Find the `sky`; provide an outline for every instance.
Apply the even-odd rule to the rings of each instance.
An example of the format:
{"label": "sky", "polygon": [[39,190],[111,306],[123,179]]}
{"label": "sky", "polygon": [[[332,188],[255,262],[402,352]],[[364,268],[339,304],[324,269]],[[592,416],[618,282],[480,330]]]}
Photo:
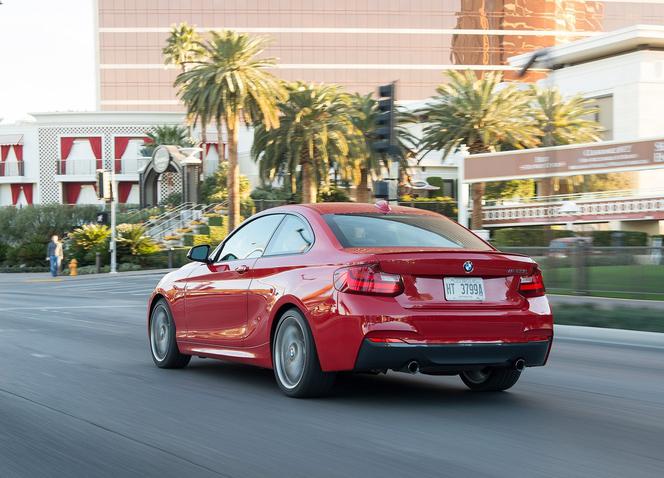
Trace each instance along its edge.
{"label": "sky", "polygon": [[96,96],[94,27],[93,0],[0,0],[0,118],[15,118],[30,112],[63,111],[81,111],[94,110]]}

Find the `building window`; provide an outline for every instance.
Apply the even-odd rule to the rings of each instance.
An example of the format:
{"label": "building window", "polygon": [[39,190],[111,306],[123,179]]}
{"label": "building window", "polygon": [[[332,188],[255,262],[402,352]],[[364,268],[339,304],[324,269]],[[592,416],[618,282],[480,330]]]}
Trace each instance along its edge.
{"label": "building window", "polygon": [[602,127],[604,131],[601,134],[601,138],[606,141],[613,139],[613,95],[602,96],[593,98],[595,105],[598,109],[594,116],[594,118]]}

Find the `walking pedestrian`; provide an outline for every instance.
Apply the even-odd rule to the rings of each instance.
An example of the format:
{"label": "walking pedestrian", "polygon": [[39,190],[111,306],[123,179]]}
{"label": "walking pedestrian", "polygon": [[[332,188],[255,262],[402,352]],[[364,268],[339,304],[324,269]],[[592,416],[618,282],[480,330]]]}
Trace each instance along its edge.
{"label": "walking pedestrian", "polygon": [[47,257],[46,259],[50,261],[50,272],[53,277],[57,277],[60,266],[64,257],[63,250],[62,242],[59,241],[59,237],[57,235],[53,235],[47,247]]}

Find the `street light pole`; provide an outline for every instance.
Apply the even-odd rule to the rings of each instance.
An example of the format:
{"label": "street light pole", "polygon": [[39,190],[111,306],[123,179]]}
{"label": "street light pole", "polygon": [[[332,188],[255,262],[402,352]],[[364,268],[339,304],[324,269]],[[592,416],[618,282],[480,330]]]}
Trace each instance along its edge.
{"label": "street light pole", "polygon": [[457,184],[458,223],[465,227],[468,227],[468,189],[464,183],[465,179],[465,161],[469,154],[468,148],[464,143],[459,147],[460,157],[457,163],[457,171],[458,175]]}
{"label": "street light pole", "polygon": [[117,250],[116,219],[116,209],[117,185],[115,179],[115,175],[113,171],[111,171],[111,245],[110,243],[111,250],[110,273],[117,273]]}

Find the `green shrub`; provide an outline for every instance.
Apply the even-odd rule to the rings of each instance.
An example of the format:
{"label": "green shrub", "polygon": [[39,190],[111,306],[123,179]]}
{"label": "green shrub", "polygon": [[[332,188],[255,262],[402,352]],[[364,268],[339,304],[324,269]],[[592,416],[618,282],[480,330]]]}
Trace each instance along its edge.
{"label": "green shrub", "polygon": [[284,188],[274,188],[268,185],[269,186],[261,186],[256,188],[250,193],[250,197],[255,200],[278,200],[289,201],[292,197],[292,193],[288,190]]}
{"label": "green shrub", "polygon": [[0,242],[0,264],[4,262],[5,262],[7,254],[10,248],[7,244]]}
{"label": "green shrub", "polygon": [[196,233],[198,234],[209,235],[210,231],[210,229],[209,225],[205,224],[204,225],[200,225],[196,226]]}
{"label": "green shrub", "polygon": [[0,273],[28,273],[26,272],[35,273],[48,272],[50,267],[28,266],[0,266]]}
{"label": "green shrub", "polygon": [[30,267],[43,267],[47,244],[52,235],[56,234],[62,237],[75,228],[94,221],[99,210],[97,206],[36,205],[21,208],[9,207],[0,208],[0,245],[2,260],[8,266],[19,265],[23,264]]}
{"label": "green shrub", "polygon": [[317,198],[319,202],[352,202],[352,200],[346,191],[342,189],[337,188],[333,188],[326,192],[319,192]]}
{"label": "green shrub", "polygon": [[22,265],[32,267],[41,267],[46,263],[47,247],[48,240],[41,242],[26,243],[13,247],[8,248],[6,256],[6,265],[11,266],[18,266]]}
{"label": "green shrub", "polygon": [[550,240],[559,238],[572,237],[575,235],[573,231],[566,230],[548,229],[544,227],[519,227],[517,228],[507,228],[495,230],[492,236],[492,242],[497,247],[548,247]]}
{"label": "green shrub", "polygon": [[228,231],[226,226],[210,226],[210,244],[214,246],[218,244],[223,241],[226,236],[228,235]]}
{"label": "green shrub", "polygon": [[88,264],[95,264],[97,251],[105,256],[109,249],[110,229],[108,226],[95,224],[88,224],[80,227],[71,232],[67,239],[67,256],[71,256],[75,257],[81,266]]}
{"label": "green shrub", "polygon": [[252,216],[255,212],[255,205],[253,200],[250,196],[240,201],[240,214],[244,217],[248,217]]}
{"label": "green shrub", "polygon": [[181,205],[184,201],[183,200],[183,196],[181,192],[173,192],[164,198],[160,201],[159,205],[164,206],[172,206],[172,207]]}
{"label": "green shrub", "polygon": [[213,216],[208,217],[208,225],[211,226],[215,227],[224,226],[225,220],[225,216],[217,215]]}
{"label": "green shrub", "polygon": [[140,263],[142,257],[158,252],[160,249],[159,245],[150,237],[145,234],[145,228],[139,224],[121,224],[117,226],[117,253],[119,262],[136,262]]}
{"label": "green shrub", "polygon": [[431,177],[426,178],[428,183],[432,186],[439,188],[440,189],[428,191],[429,195],[435,197],[438,193],[438,195],[442,193],[443,189],[443,178],[435,176],[431,176]]}
{"label": "green shrub", "polygon": [[648,243],[648,236],[646,232],[626,231],[591,231],[590,235],[593,239],[593,246],[598,247],[625,246],[646,246]]}
{"label": "green shrub", "polygon": [[412,207],[422,209],[433,211],[456,220],[458,212],[456,200],[450,197],[420,198],[413,198],[409,196],[403,196],[400,200],[398,204],[402,206]]}

